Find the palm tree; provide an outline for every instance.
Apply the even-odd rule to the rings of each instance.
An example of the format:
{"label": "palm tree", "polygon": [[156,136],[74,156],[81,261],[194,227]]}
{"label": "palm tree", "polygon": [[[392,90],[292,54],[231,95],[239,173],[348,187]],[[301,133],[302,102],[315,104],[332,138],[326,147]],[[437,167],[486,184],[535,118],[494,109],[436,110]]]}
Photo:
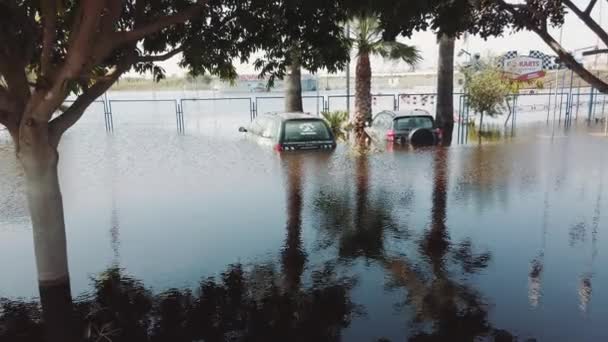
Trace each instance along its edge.
{"label": "palm tree", "polygon": [[288,68],[288,74],[286,75],[285,90],[285,112],[303,112],[301,77],[301,67],[299,53],[298,49],[294,48],[291,52],[291,62]]}
{"label": "palm tree", "polygon": [[355,103],[355,116],[354,120],[355,130],[355,136],[359,142],[365,137],[364,127],[366,121],[370,120],[372,115],[371,82],[372,71],[370,61],[370,55],[378,55],[384,58],[395,60],[402,60],[410,65],[414,65],[419,62],[421,58],[418,50],[416,47],[393,41],[385,41],[382,36],[383,31],[377,16],[366,14],[360,14],[355,17],[351,26],[353,29],[352,35],[354,38],[352,43],[357,52]]}
{"label": "palm tree", "polygon": [[438,78],[437,79],[437,103],[436,120],[438,125],[443,131],[443,145],[447,146],[451,145],[454,122],[453,114],[454,112],[453,97],[454,59],[455,37],[451,37],[447,35],[443,34],[438,37],[439,43]]}

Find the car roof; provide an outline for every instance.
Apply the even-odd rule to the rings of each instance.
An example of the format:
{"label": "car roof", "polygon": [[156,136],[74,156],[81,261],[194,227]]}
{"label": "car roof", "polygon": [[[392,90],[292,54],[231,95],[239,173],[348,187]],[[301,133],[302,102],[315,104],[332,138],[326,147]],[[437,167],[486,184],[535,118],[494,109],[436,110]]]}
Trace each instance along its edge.
{"label": "car roof", "polygon": [[318,117],[314,116],[309,113],[295,112],[268,112],[270,113],[265,113],[266,116],[278,118],[282,120],[294,120],[303,119],[322,120]]}
{"label": "car roof", "polygon": [[432,118],[432,115],[427,111],[423,109],[412,109],[414,110],[393,111],[384,111],[377,114],[384,114],[382,113],[388,114],[394,118],[411,117],[417,116],[418,117],[423,116],[427,116]]}

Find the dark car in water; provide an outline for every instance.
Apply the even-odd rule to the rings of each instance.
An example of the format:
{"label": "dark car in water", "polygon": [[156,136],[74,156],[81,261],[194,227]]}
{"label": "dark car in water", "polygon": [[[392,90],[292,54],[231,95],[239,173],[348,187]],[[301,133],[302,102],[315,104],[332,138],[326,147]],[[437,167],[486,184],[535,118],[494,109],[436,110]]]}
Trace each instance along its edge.
{"label": "dark car in water", "polygon": [[441,141],[442,135],[441,130],[437,128],[433,117],[428,111],[418,109],[407,111],[384,111],[377,114],[373,119],[370,126],[365,129],[368,134],[374,141],[387,141],[391,143],[410,144],[417,146],[423,146],[436,145]]}
{"label": "dark car in water", "polygon": [[278,151],[319,150],[333,150],[336,146],[335,138],[326,122],[320,118],[304,113],[269,113],[257,116],[248,128],[240,127],[239,132],[246,132],[258,138],[265,143],[269,143]]}

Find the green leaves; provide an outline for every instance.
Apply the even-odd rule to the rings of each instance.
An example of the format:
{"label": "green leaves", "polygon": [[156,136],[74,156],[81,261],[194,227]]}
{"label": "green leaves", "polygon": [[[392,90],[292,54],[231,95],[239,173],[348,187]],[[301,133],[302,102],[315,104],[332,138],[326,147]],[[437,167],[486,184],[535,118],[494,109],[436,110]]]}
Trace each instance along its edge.
{"label": "green leaves", "polygon": [[345,33],[342,25],[346,20],[348,11],[337,1],[315,0],[280,0],[272,1],[252,0],[257,15],[249,25],[253,27],[252,39],[257,51],[264,51],[254,62],[257,71],[263,76],[269,76],[271,83],[276,78],[282,79],[285,75],[286,67],[292,63],[291,49],[295,49],[301,52],[298,56],[299,62],[304,69],[314,72],[324,69],[331,73],[343,69],[349,59],[350,43],[345,37]]}
{"label": "green leaves", "polygon": [[321,113],[323,118],[327,123],[332,131],[336,139],[345,139],[346,135],[347,126],[349,118],[348,112],[344,111],[332,111],[334,112],[323,111]]}
{"label": "green leaves", "polygon": [[410,65],[415,65],[422,60],[419,50],[414,46],[409,45],[397,42],[384,42],[383,47],[385,52],[384,56],[381,52],[382,57],[397,60],[402,60]]}
{"label": "green leaves", "polygon": [[505,109],[505,101],[508,95],[512,93],[512,87],[509,81],[504,78],[502,72],[498,69],[492,66],[488,66],[475,73],[468,73],[466,76],[465,90],[468,96],[468,102],[470,107],[476,112],[486,114],[492,116],[499,115],[503,113]]}
{"label": "green leaves", "polygon": [[409,45],[392,40],[385,40],[383,28],[378,17],[374,15],[364,14],[355,17],[351,23],[354,37],[353,41],[353,45],[357,50],[357,55],[366,54],[376,54],[388,59],[397,60],[401,60],[410,65],[415,65],[422,59],[417,48]]}

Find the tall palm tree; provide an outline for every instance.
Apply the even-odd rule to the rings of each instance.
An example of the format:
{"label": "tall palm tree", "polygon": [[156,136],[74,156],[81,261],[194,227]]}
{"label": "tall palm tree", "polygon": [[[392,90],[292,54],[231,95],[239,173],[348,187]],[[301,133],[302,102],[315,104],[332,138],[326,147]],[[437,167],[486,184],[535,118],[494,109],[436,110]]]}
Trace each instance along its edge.
{"label": "tall palm tree", "polygon": [[416,47],[393,41],[385,41],[382,35],[383,31],[377,16],[366,14],[359,14],[353,20],[352,26],[353,45],[357,52],[356,78],[355,101],[355,116],[354,120],[355,132],[355,136],[360,142],[365,136],[364,128],[365,122],[371,119],[372,111],[371,84],[372,71],[370,61],[370,55],[378,55],[384,58],[395,60],[402,60],[410,65],[415,65],[422,59]]}
{"label": "tall palm tree", "polygon": [[453,115],[454,111],[453,96],[455,38],[444,34],[443,34],[438,37],[439,45],[438,71],[437,84],[437,91],[436,118],[437,124],[443,131],[443,137],[442,141],[444,146],[448,146],[451,144],[454,121]]}
{"label": "tall palm tree", "polygon": [[285,112],[303,112],[301,77],[301,66],[298,48],[293,48],[291,52],[291,62],[288,68],[288,72],[285,79]]}

